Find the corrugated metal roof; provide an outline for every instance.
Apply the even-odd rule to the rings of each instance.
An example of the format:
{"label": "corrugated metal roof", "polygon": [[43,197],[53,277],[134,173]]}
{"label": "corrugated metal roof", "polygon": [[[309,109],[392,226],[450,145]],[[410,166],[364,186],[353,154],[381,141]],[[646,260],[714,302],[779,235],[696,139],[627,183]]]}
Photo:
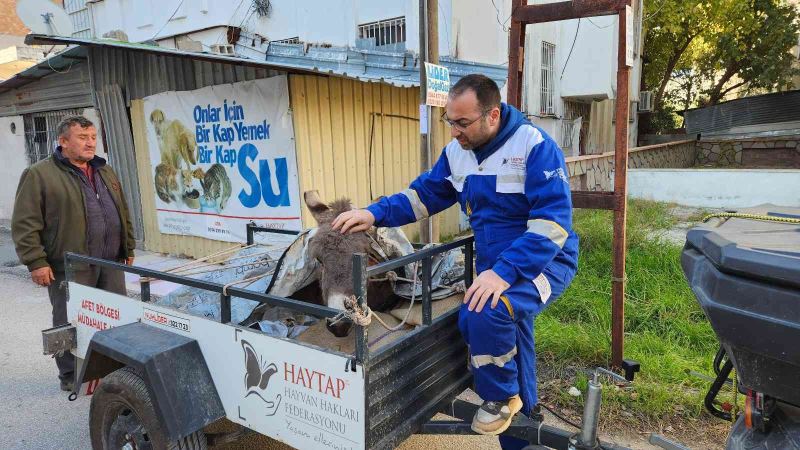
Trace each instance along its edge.
{"label": "corrugated metal roof", "polygon": [[52,73],[66,71],[81,60],[86,60],[86,49],[82,48],[74,47],[65,50],[48,58],[43,61],[20,72],[14,76],[0,83],[0,92],[2,92],[22,86]]}
{"label": "corrugated metal roof", "polygon": [[85,54],[87,49],[73,48],[52,57],[19,73],[13,77],[0,84],[0,116],[17,115],[22,114],[65,109],[89,107],[93,106],[90,84],[90,77]]}
{"label": "corrugated metal roof", "polygon": [[[400,87],[419,86],[419,76],[416,58],[409,53],[388,53],[371,50],[358,50],[345,48],[322,47],[277,43],[245,45],[249,37],[243,37],[235,47],[242,56],[231,56],[202,52],[194,52],[160,47],[152,45],[108,40],[68,37],[60,37],[32,34],[25,37],[28,44],[56,44],[115,48],[133,51],[239,65],[247,65],[282,70],[293,73],[302,73],[324,75],[354,79],[366,82],[378,82]],[[452,83],[468,73],[482,73],[493,79],[501,86],[505,83],[507,69],[503,66],[469,62],[443,57],[439,62],[450,69]],[[0,88],[6,87],[4,82]]]}
{"label": "corrugated metal roof", "polygon": [[687,110],[683,112],[686,122],[687,135],[704,134],[723,134],[733,129],[755,125],[800,121],[800,90],[794,90],[737,99],[707,107]]}
{"label": "corrugated metal roof", "polygon": [[117,84],[121,86],[128,101],[167,91],[179,91],[199,89],[207,86],[259,79],[286,73],[263,66],[236,65],[228,63],[216,63],[155,53],[133,52],[124,49],[105,47],[94,47],[89,50],[91,72],[94,88],[99,91],[109,85]]}

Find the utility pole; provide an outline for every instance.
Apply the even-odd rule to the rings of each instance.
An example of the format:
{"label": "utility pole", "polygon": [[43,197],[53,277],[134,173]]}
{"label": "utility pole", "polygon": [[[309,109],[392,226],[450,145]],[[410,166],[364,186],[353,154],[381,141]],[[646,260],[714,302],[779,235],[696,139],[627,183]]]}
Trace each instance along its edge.
{"label": "utility pole", "polygon": [[[427,61],[433,64],[439,64],[438,0],[427,0]],[[438,138],[440,133],[437,119],[442,113],[442,108],[436,107],[429,107],[429,135],[428,140],[429,160],[429,166],[424,170],[430,170],[433,163],[436,159],[438,154]],[[431,238],[432,242],[439,242],[440,236],[440,217],[434,217],[430,219]]]}
{"label": "utility pole", "polygon": [[[426,104],[427,93],[426,70],[425,63],[428,58],[428,0],[419,0],[419,46],[418,57],[420,84],[419,92],[420,104],[419,108],[420,120],[420,164],[421,172],[429,171],[431,166],[430,151],[430,108]],[[432,242],[432,223],[430,219],[425,219],[420,222],[420,238],[423,243],[428,243]]]}

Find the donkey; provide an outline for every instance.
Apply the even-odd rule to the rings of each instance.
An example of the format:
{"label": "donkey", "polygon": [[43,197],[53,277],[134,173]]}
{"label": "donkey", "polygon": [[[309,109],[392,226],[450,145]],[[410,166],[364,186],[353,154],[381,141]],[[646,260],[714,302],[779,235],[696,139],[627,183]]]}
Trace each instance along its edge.
{"label": "donkey", "polygon": [[[326,204],[321,200],[317,191],[308,191],[304,193],[305,203],[319,226],[317,232],[309,244],[310,256],[318,261],[322,268],[319,283],[322,294],[322,303],[332,308],[345,310],[345,299],[354,295],[352,276],[353,265],[352,260],[352,253],[369,253],[370,239],[365,231],[351,234],[342,234],[338,231],[332,230],[331,224],[338,215],[352,209],[351,201],[345,197]],[[397,303],[399,298],[394,294],[391,281],[384,278],[380,280],[369,280],[367,288],[367,302],[369,307],[375,311],[386,311]],[[353,323],[349,320],[343,319],[334,324],[328,323],[328,329],[339,338],[349,334]]]}

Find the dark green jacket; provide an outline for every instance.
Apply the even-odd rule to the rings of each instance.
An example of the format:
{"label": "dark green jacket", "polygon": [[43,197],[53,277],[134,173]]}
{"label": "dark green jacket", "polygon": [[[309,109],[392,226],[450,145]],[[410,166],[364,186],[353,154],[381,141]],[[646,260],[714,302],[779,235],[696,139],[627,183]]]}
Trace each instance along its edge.
{"label": "dark green jacket", "polygon": [[[31,271],[48,265],[55,271],[64,271],[64,253],[71,252],[88,255],[87,240],[87,229],[84,193],[78,173],[51,155],[22,172],[17,190],[12,218],[12,235],[20,261]],[[135,243],[130,215],[118,177],[110,167],[104,164],[96,169],[108,189],[120,215],[122,249],[119,254],[125,258],[134,256]]]}

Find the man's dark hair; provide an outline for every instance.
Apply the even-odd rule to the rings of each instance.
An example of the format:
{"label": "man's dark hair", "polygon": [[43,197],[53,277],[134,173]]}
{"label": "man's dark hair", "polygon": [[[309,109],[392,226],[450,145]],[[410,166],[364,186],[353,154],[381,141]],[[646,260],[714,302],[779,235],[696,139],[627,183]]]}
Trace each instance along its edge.
{"label": "man's dark hair", "polygon": [[59,138],[68,134],[72,126],[77,125],[84,129],[89,127],[94,126],[93,122],[83,116],[78,115],[74,115],[65,117],[59,124],[57,128],[57,135]]}
{"label": "man's dark hair", "polygon": [[459,96],[468,90],[474,91],[479,105],[482,111],[487,111],[495,107],[500,107],[501,99],[499,88],[495,82],[487,76],[480,74],[471,74],[462,78],[454,85],[450,88],[449,95],[453,97]]}

